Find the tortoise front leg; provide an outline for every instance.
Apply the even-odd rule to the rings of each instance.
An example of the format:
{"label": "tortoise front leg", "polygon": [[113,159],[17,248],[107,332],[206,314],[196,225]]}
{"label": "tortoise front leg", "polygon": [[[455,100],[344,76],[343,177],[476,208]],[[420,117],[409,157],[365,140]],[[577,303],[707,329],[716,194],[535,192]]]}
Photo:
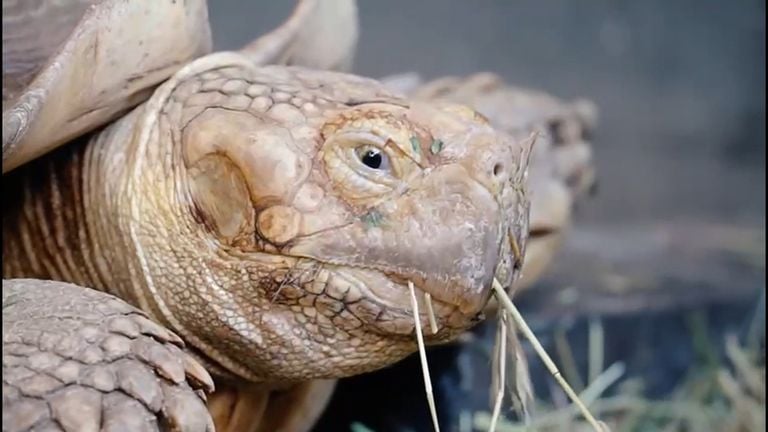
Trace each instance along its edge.
{"label": "tortoise front leg", "polygon": [[175,334],[148,319],[144,313],[109,294],[67,283],[28,279],[3,280],[2,295],[3,345],[2,364],[3,386],[3,431],[44,430],[88,431],[153,431],[157,430],[212,431],[213,424],[205,404],[203,391],[213,391],[213,384],[206,370],[181,349],[183,343]]}
{"label": "tortoise front leg", "polygon": [[310,380],[278,390],[262,385],[241,386],[219,388],[209,401],[209,408],[213,417],[217,432],[270,432],[275,431],[306,432],[311,430],[329,403],[338,380]]}

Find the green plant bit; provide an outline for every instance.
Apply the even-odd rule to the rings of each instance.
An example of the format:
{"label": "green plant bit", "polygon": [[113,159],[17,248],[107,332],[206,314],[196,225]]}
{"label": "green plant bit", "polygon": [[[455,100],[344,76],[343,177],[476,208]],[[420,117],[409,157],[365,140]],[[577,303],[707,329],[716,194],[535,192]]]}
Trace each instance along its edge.
{"label": "green plant bit", "polygon": [[434,139],[431,144],[430,149],[431,153],[436,155],[437,154],[443,149],[443,145],[444,145],[443,141],[439,139]]}
{"label": "green plant bit", "polygon": [[602,320],[598,318],[593,318],[589,320],[588,340],[589,362],[588,360],[589,368],[588,378],[589,382],[594,382],[601,373],[604,366],[604,330]]}
{"label": "green plant bit", "polygon": [[372,429],[359,422],[353,422],[350,426],[350,428],[351,432],[374,432]]}
{"label": "green plant bit", "polygon": [[600,396],[612,385],[622,377],[625,371],[625,365],[621,362],[616,362],[606,369],[593,380],[580,394],[580,398],[584,401],[586,405],[590,405],[599,399]]}
{"label": "green plant bit", "polygon": [[374,227],[378,227],[382,225],[384,217],[379,211],[375,209],[371,209],[369,212],[361,216],[361,220],[369,227],[373,228]]}

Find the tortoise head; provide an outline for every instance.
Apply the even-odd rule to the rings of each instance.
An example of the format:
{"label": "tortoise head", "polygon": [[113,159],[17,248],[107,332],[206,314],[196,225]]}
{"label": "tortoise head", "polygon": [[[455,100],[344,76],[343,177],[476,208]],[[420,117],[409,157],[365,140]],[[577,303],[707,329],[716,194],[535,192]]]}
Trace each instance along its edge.
{"label": "tortoise head", "polygon": [[[564,101],[544,92],[507,85],[501,77],[493,73],[481,72],[462,77],[444,77],[419,85],[420,77],[408,74],[408,79],[394,77],[384,81],[409,93],[411,98],[432,102],[441,101],[467,104],[482,112],[499,131],[509,134],[512,140],[523,140],[535,131],[538,137],[530,158],[531,175],[527,182],[530,197],[529,236],[526,243],[526,259],[519,278],[514,285],[516,291],[526,289],[542,275],[558,251],[571,223],[574,210],[597,186],[591,139],[597,123],[598,111],[589,100]],[[492,313],[496,309],[492,301],[485,312]]]}
{"label": "tortoise head", "polygon": [[[144,125],[149,145],[138,153],[155,160],[129,176],[133,186],[149,194],[131,193],[139,228],[163,221],[165,239],[145,241],[161,262],[146,265],[156,279],[150,309],[198,349],[234,374],[257,380],[291,380],[348,376],[389,365],[416,350],[409,282],[414,283],[421,306],[429,293],[439,330],[434,334],[426,330],[428,344],[450,340],[477,322],[489,297],[494,276],[508,286],[520,264],[520,251],[527,228],[528,207],[524,189],[526,147],[499,134],[475,111],[456,104],[411,102],[389,93],[377,82],[344,74],[278,67],[252,68],[241,64],[181,74],[160,90],[145,108]],[[419,325],[427,325],[427,315],[421,314]],[[159,232],[143,228],[147,238]],[[168,269],[180,269],[171,281]]]}

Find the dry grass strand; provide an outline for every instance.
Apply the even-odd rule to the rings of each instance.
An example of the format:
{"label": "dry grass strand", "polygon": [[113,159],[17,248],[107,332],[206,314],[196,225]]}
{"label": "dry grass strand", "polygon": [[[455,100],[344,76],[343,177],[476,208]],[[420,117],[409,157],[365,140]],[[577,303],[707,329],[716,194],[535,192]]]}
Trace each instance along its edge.
{"label": "dry grass strand", "polygon": [[421,328],[421,323],[417,299],[413,283],[409,281],[408,284],[410,293],[413,312],[415,323],[415,329],[420,358],[422,369],[426,395],[435,431],[439,432],[440,430],[438,422],[436,408],[429,371],[424,340]]}
{"label": "dry grass strand", "polygon": [[493,287],[498,301],[506,310],[511,316],[515,325],[519,327],[549,371],[564,391],[578,408],[582,415],[593,428],[598,432],[608,432],[607,426],[603,423],[597,421],[564,378],[550,357],[540,343],[499,282],[494,277]]}
{"label": "dry grass strand", "polygon": [[425,302],[431,330],[432,334],[436,334],[438,332],[438,328],[432,302],[430,293],[425,293]]}
{"label": "dry grass strand", "polygon": [[506,368],[507,346],[506,347],[508,326],[507,321],[506,311],[502,310],[499,317],[497,336],[495,347],[494,363],[498,364],[492,370],[497,371],[494,375],[492,381],[496,390],[495,400],[491,422],[488,431],[494,432],[500,415],[502,403],[504,398],[506,383]]}

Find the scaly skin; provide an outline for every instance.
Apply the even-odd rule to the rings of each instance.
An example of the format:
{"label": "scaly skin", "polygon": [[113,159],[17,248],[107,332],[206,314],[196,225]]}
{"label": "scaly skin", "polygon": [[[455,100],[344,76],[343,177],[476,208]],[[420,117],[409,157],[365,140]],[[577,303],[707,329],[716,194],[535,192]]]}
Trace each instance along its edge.
{"label": "scaly skin", "polygon": [[[407,287],[408,280],[432,297],[440,332],[427,335],[428,344],[448,341],[477,322],[489,297],[492,277],[509,286],[521,262],[511,253],[511,238],[523,249],[527,230],[527,202],[524,191],[526,149],[495,132],[481,115],[461,105],[409,102],[389,93],[377,82],[348,75],[281,67],[254,68],[245,57],[223,52],[193,62],[157,90],[148,102],[93,137],[87,145],[71,145],[3,180],[20,181],[18,203],[5,208],[3,226],[3,277],[30,277],[71,282],[116,294],[178,334],[218,377],[279,385],[316,379],[345,377],[384,367],[415,351],[414,326]],[[372,148],[382,153],[377,169],[365,165],[363,156]]]}

